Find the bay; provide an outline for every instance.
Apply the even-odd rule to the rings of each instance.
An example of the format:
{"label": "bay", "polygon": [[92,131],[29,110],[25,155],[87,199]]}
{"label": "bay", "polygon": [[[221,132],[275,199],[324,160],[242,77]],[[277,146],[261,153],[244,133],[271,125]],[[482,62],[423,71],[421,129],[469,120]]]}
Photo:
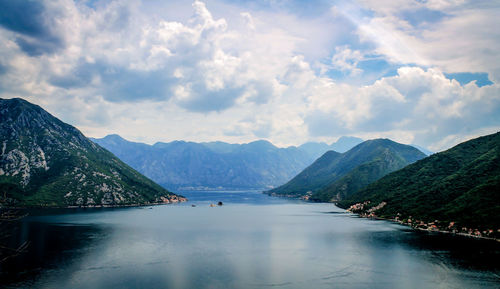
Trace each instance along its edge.
{"label": "bay", "polygon": [[[500,247],[498,242],[415,231],[401,225],[386,221],[362,219],[330,204],[312,203],[270,197],[257,192],[213,192],[181,192],[191,200],[184,204],[131,208],[52,210],[30,211],[30,215],[22,221],[10,240],[11,246],[24,241],[30,241],[28,252],[1,264],[1,285],[10,288],[281,288],[498,288],[500,284]],[[221,200],[222,206],[210,207]]]}

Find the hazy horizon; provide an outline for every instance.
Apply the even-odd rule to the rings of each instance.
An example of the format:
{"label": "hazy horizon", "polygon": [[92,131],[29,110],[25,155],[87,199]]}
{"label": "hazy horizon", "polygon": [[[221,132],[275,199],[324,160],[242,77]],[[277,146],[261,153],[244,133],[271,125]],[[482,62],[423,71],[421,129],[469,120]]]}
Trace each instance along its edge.
{"label": "hazy horizon", "polygon": [[[161,141],[146,142],[136,141],[130,140],[121,136],[118,134],[109,134],[105,136],[100,138],[92,137],[89,138],[93,139],[103,139],[110,136],[117,136],[125,140],[125,141],[146,144],[152,146],[159,143],[183,142],[192,143],[211,143],[220,142],[232,145],[234,144],[238,145],[242,145],[260,141],[266,141],[278,148],[282,148],[299,147],[306,144],[311,143],[315,143],[319,144],[320,143],[325,144],[329,146],[333,145],[338,142],[342,138],[359,138],[355,136],[341,136],[337,139],[330,143],[320,141],[314,142],[316,141],[309,141],[302,143],[298,145],[280,146],[275,144],[271,141],[267,139],[257,139],[251,140],[247,142],[226,142],[218,140],[211,141],[205,142],[201,142],[189,140],[172,140],[167,142]],[[413,146],[420,150],[423,149],[426,151],[422,151],[427,154],[428,149],[418,144],[408,143],[401,143],[408,145]],[[375,138],[373,139],[361,139],[364,141],[377,139]],[[437,151],[431,152],[436,153]]]}

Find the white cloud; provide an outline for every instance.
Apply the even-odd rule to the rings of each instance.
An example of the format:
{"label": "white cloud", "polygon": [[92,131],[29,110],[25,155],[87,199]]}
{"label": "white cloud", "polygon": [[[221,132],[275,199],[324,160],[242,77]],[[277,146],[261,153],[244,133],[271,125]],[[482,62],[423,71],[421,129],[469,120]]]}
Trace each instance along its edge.
{"label": "white cloud", "polygon": [[358,67],[358,63],[364,59],[364,55],[358,50],[352,50],[347,46],[341,46],[335,48],[335,53],[332,58],[332,64],[335,69],[339,69],[343,72],[348,72],[352,76],[359,75],[363,70]]}
{"label": "white cloud", "polygon": [[[377,1],[367,0],[361,2],[363,7],[375,13],[374,17],[362,19],[358,19],[358,33],[362,41],[374,43],[376,46],[375,53],[386,56],[390,61],[401,64],[414,64],[437,67],[446,72],[488,72],[492,80],[500,81],[500,64],[495,60],[500,58],[500,30],[491,28],[498,26],[497,16],[500,12],[500,6],[490,1],[471,1],[453,0],[419,1]],[[415,18],[420,19],[421,23],[410,23],[409,18],[404,15],[409,13],[413,14]],[[425,19],[430,15],[436,14],[436,19]]]}
{"label": "white cloud", "polygon": [[255,30],[255,24],[253,18],[249,12],[243,12],[239,14],[244,18],[247,27],[252,30]]}
{"label": "white cloud", "polygon": [[[493,27],[494,20],[484,20],[479,17],[493,14],[485,9],[460,9],[446,2],[429,2],[425,5],[406,1],[376,5],[361,3],[375,12],[373,17],[351,17],[360,38],[370,45],[361,46],[340,41],[340,33],[349,34],[353,27],[340,25],[330,31],[325,20],[306,21],[293,15],[244,10],[234,7],[213,12],[204,3],[197,1],[192,5],[192,15],[188,20],[152,17],[142,11],[149,2],[129,1],[115,1],[102,4],[95,9],[68,0],[45,3],[46,14],[54,16],[49,32],[58,34],[60,48],[31,57],[16,40],[20,32],[0,27],[0,74],[0,97],[20,96],[41,105],[65,121],[78,126],[88,135],[98,137],[110,133],[118,133],[130,139],[150,142],[183,139],[197,141],[223,140],[233,142],[251,141],[257,138],[266,138],[280,145],[300,144],[309,140],[333,140],[344,134],[372,137],[390,137],[396,140],[421,144],[436,150],[444,148],[463,138],[500,128],[500,91],[498,83],[478,88],[473,82],[463,86],[446,78],[442,71],[486,71],[494,74],[498,69],[497,32],[491,31],[492,39],[486,36],[487,28],[471,25],[477,22]],[[317,61],[326,60],[329,66],[356,77],[363,77],[360,62],[367,60],[367,55],[381,55],[395,63],[402,64],[395,76],[384,77],[362,86],[339,82],[318,71]],[[430,26],[417,27],[398,16],[400,11],[421,9],[426,6],[445,10],[451,15]],[[434,68],[409,67],[407,62]],[[347,13],[339,7],[336,14]]]}
{"label": "white cloud", "polygon": [[[448,79],[438,69],[430,69],[426,70],[416,67],[401,67],[396,76],[383,78],[370,85],[362,87],[346,86],[340,86],[330,81],[318,81],[318,92],[310,97],[310,111],[308,115],[310,130],[322,132],[322,126],[333,123],[332,130],[336,127],[342,128],[341,134],[350,134],[354,133],[365,134],[391,135],[396,131],[405,131],[412,134],[412,138],[407,141],[415,140],[435,150],[443,149],[440,137],[452,135],[465,135],[476,134],[480,131],[479,127],[498,127],[500,121],[497,116],[500,112],[500,88],[497,84],[488,86],[478,87],[473,82],[463,86],[456,81]],[[324,121],[317,119],[323,115]]]}

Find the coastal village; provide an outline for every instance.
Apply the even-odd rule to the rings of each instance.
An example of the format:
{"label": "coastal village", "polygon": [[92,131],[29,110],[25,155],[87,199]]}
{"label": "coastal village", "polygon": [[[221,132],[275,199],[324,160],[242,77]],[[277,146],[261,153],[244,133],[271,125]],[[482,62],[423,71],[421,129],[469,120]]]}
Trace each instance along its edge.
{"label": "coastal village", "polygon": [[479,229],[462,226],[453,221],[447,222],[436,220],[429,223],[412,216],[404,217],[401,213],[397,213],[395,217],[383,217],[376,214],[376,212],[387,205],[387,202],[382,202],[373,207],[370,201],[366,201],[361,203],[357,203],[350,206],[347,211],[351,213],[357,214],[361,217],[366,218],[390,220],[401,224],[406,225],[418,230],[435,232],[448,233],[470,237],[496,240],[496,241],[500,242],[500,228],[495,230],[493,229],[487,229],[479,230]]}

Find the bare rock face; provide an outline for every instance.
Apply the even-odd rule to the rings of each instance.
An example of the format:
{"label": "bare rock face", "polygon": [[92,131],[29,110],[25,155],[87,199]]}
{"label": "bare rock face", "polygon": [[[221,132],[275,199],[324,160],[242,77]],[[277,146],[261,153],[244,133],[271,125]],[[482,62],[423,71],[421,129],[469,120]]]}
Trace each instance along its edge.
{"label": "bare rock face", "polygon": [[59,207],[76,206],[112,206],[178,202],[185,199],[164,189],[125,164],[109,152],[88,139],[78,130],[54,117],[40,107],[21,99],[0,99],[0,206],[55,206]]}

